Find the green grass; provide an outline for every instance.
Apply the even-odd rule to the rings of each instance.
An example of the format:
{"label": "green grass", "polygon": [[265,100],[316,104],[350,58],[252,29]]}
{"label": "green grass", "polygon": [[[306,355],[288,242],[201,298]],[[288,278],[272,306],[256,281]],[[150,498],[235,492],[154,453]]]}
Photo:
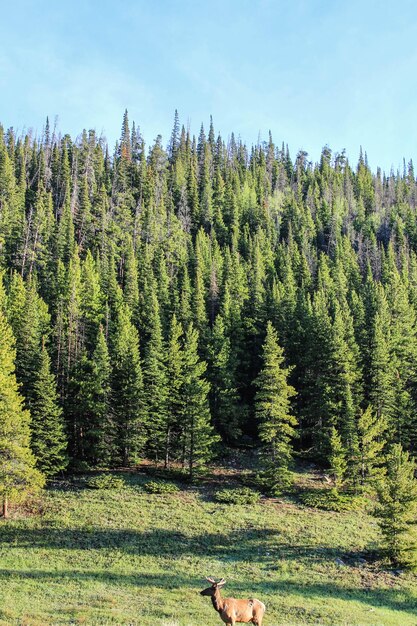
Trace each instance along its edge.
{"label": "green grass", "polygon": [[[255,505],[217,504],[212,497],[221,482],[220,476],[216,485],[182,488],[178,494],[154,495],[146,493],[142,486],[148,479],[141,475],[127,475],[124,490],[50,489],[43,497],[42,514],[0,521],[0,625],[45,626],[62,624],[164,626],[204,626],[222,624],[209,599],[198,595],[205,585],[204,576],[227,578],[226,594],[244,597],[256,596],[266,604],[265,626],[316,624],[336,626],[417,626],[417,579],[411,574],[395,575],[372,562],[360,563],[359,558],[374,548],[379,535],[374,520],[363,512],[332,513],[308,508],[289,501],[264,500]],[[336,559],[342,559],[346,565],[337,564]]]}

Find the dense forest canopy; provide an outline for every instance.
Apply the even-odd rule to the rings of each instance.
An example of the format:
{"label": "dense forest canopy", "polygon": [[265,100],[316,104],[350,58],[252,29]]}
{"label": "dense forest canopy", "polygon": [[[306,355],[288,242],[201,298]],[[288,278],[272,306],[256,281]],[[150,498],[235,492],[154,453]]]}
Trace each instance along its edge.
{"label": "dense forest canopy", "polygon": [[[94,131],[85,131],[76,139],[52,132],[48,123],[41,138],[0,130],[0,264],[3,286],[0,292],[0,310],[11,341],[4,340],[4,351],[12,355],[25,409],[20,415],[30,415],[31,448],[38,469],[50,476],[66,467],[129,466],[145,455],[167,465],[179,460],[192,472],[212,458],[222,441],[232,446],[260,442],[288,461],[294,449],[329,468],[341,463],[343,475],[365,479],[386,444],[399,443],[414,456],[417,442],[417,183],[411,160],[400,172],[372,172],[362,151],[354,167],[345,156],[324,147],[318,164],[312,164],[304,151],[291,158],[287,147],[268,141],[249,148],[232,134],[227,142],[215,133],[212,121],[195,139],[175,118],[171,138],[165,150],[160,135],[148,149],[136,125],[130,125],[126,111],[114,154]],[[268,402],[281,404],[279,410],[268,410]]]}

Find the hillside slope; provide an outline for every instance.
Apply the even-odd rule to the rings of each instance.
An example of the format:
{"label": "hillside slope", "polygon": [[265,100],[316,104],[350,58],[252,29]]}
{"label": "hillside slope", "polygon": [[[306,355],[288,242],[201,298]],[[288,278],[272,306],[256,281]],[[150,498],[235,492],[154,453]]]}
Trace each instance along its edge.
{"label": "hillside slope", "polygon": [[[339,626],[415,626],[417,618],[417,585],[413,575],[382,570],[367,557],[379,535],[374,520],[365,513],[330,513],[302,507],[295,502],[264,500],[255,505],[221,505],[213,500],[214,482],[194,487],[183,487],[179,493],[170,495],[148,495],[142,487],[148,476],[141,473],[124,475],[125,489],[92,491],[71,485],[52,488],[44,495],[42,512],[24,517],[18,513],[7,523],[2,522],[0,536],[0,625],[50,626],[59,624],[169,626],[191,626],[221,623],[209,600],[200,596],[205,576],[224,577],[228,580],[224,593],[243,597],[256,596],[267,604],[265,626],[316,624]],[[217,473],[218,483],[225,477]]]}

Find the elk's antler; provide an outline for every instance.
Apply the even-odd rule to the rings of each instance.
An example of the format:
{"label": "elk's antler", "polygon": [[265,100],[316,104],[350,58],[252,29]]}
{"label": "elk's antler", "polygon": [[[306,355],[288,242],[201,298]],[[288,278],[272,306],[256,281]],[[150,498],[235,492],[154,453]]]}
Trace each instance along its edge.
{"label": "elk's antler", "polygon": [[214,584],[216,584],[216,582],[213,578],[207,577],[206,576],[206,580],[211,583]]}

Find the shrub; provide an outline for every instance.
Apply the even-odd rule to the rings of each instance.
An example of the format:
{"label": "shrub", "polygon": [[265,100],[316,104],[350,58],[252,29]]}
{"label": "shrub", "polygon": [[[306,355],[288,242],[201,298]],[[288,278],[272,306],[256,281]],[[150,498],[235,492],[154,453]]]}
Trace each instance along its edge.
{"label": "shrub", "polygon": [[124,487],[124,481],[120,477],[114,476],[110,474],[100,474],[86,479],[86,486],[92,489],[120,489]]}
{"label": "shrub", "polygon": [[223,489],[215,492],[215,500],[218,502],[228,504],[252,504],[257,503],[260,499],[260,493],[251,489],[247,487],[242,487],[233,489],[229,488]]}
{"label": "shrub", "polygon": [[309,507],[316,508],[328,511],[342,512],[362,509],[366,503],[365,499],[362,497],[339,492],[335,489],[316,489],[314,490],[305,492],[300,494],[299,498],[303,504]]}
{"label": "shrub", "polygon": [[179,489],[177,485],[171,482],[155,481],[150,481],[144,484],[144,488],[148,493],[153,494],[170,494],[179,492]]}
{"label": "shrub", "polygon": [[271,497],[278,497],[286,493],[290,493],[293,491],[294,481],[294,477],[292,472],[286,468],[274,467],[271,466],[257,475],[257,482],[261,490],[267,495]]}

